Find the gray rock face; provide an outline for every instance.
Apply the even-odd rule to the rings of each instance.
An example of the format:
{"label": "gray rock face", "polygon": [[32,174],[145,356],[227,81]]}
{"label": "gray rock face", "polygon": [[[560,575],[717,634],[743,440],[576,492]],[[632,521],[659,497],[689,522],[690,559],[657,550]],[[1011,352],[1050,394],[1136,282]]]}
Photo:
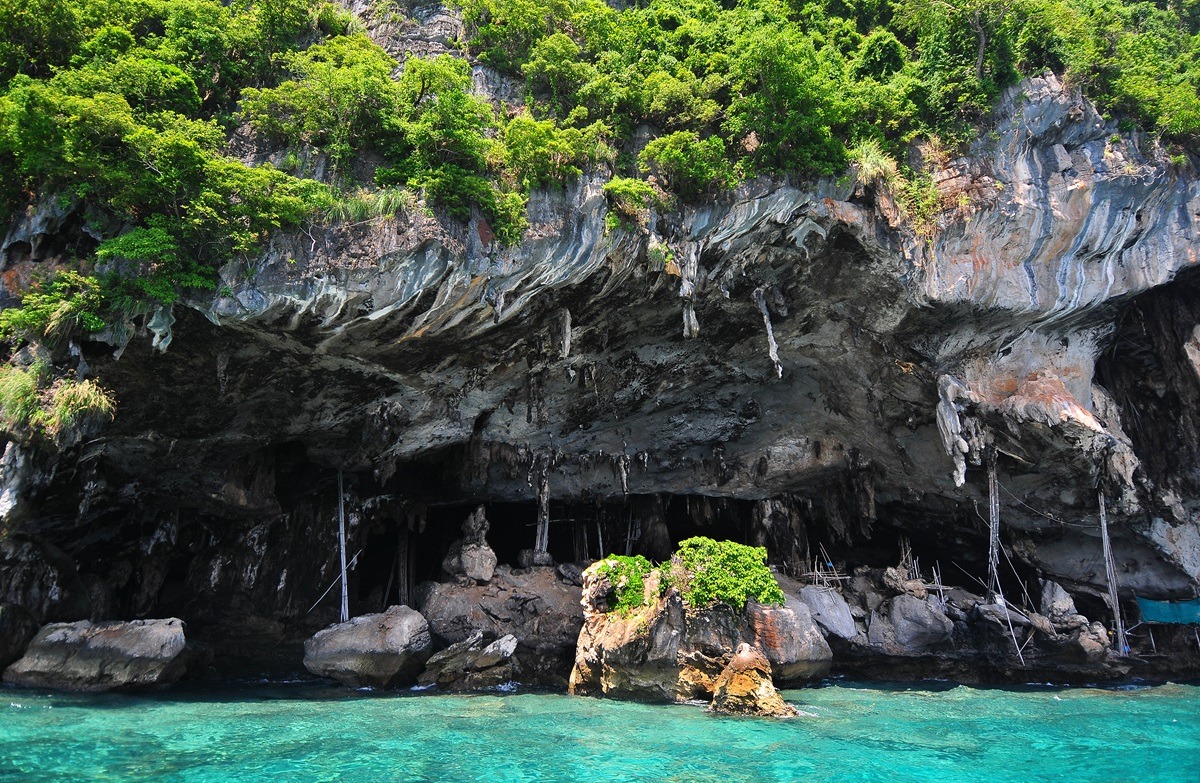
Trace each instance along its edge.
{"label": "gray rock face", "polygon": [[417,682],[422,685],[436,685],[441,689],[451,691],[465,691],[491,689],[514,680],[514,668],[512,660],[518,645],[516,637],[510,634],[489,642],[483,631],[476,631],[470,637],[432,655]]}
{"label": "gray rock face", "polygon": [[32,615],[21,606],[9,603],[0,603],[0,674],[12,663],[22,657],[30,641],[37,632],[38,627]]}
{"label": "gray rock face", "polygon": [[92,623],[88,621],[49,624],[39,631],[22,658],[5,670],[3,682],[19,686],[90,692],[160,688],[175,683],[186,671],[184,624],[179,619],[172,619]]}
{"label": "gray rock face", "polygon": [[872,613],[869,623],[867,637],[869,643],[892,655],[923,655],[950,640],[954,628],[953,623],[940,608],[934,598],[919,599],[911,595],[905,594],[891,598],[877,611]]}
{"label": "gray rock face", "polygon": [[383,613],[356,617],[347,622],[331,626],[317,633],[304,644],[304,667],[314,674],[332,678],[350,687],[390,688],[412,684],[432,653],[432,642],[428,624],[421,614],[406,606],[393,606]]}
{"label": "gray rock face", "polygon": [[91,604],[86,588],[70,559],[55,547],[30,537],[18,534],[0,540],[0,601],[20,605],[30,612],[38,623],[87,619],[91,611]]}
{"label": "gray rock face", "polygon": [[814,620],[829,634],[847,641],[853,640],[858,632],[848,604],[836,589],[807,584],[799,590],[799,598],[809,609]]}
{"label": "gray rock face", "polygon": [[579,587],[564,580],[554,568],[542,567],[517,572],[506,566],[499,566],[488,585],[463,585],[448,583],[424,583],[417,590],[417,605],[428,621],[432,633],[445,643],[454,644],[468,639],[478,632],[491,639],[512,635],[519,644],[513,660],[516,673],[523,682],[561,686],[565,684],[583,619]]}

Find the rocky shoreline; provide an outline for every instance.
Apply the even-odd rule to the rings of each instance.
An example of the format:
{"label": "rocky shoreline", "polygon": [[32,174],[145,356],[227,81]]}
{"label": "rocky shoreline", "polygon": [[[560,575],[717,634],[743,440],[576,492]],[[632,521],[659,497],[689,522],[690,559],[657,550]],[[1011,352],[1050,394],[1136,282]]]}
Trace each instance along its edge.
{"label": "rocky shoreline", "polygon": [[[590,565],[498,566],[485,578],[469,578],[455,567],[446,568],[443,581],[420,584],[415,608],[400,606],[328,626],[304,642],[303,665],[310,674],[356,688],[434,687],[441,692],[539,686],[574,694],[662,702],[711,702],[715,710],[786,717],[792,710],[775,696],[775,687],[799,687],[831,674],[893,680],[944,678],[970,684],[1045,682],[1068,684],[1198,675],[1200,655],[1181,667],[1179,657],[1117,656],[1105,626],[1080,614],[1071,595],[1055,582],[1042,581],[1036,610],[911,578],[895,567],[858,570],[850,577],[819,585],[774,574],[784,596],[779,606],[763,605],[751,598],[740,611],[722,602],[698,609],[685,604],[678,588],[663,588],[657,569],[644,581],[644,603],[631,611],[616,611],[616,587],[597,561]],[[49,623],[24,643],[7,634],[9,659],[3,678],[6,685],[82,691],[161,689],[187,677],[218,678],[211,651],[184,638],[184,623],[173,619],[120,622]],[[0,623],[31,629],[20,610],[2,605]],[[478,543],[480,558],[495,557],[485,543]]]}

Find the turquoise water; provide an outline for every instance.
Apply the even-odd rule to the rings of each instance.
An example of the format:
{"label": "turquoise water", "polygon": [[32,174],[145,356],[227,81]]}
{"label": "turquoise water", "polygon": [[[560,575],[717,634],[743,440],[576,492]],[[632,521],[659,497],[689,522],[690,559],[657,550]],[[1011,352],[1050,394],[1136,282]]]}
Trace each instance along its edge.
{"label": "turquoise water", "polygon": [[1174,684],[1113,690],[1045,688],[990,690],[928,684],[916,687],[839,683],[784,695],[812,716],[786,721],[717,717],[691,706],[651,706],[537,693],[463,696],[360,694],[321,685],[251,686],[218,692],[187,690],[159,696],[76,696],[0,689],[0,781],[363,781],[653,781],[657,783],[733,783],[741,781],[857,781],[1030,783],[1034,781],[1103,782],[1200,781],[1200,688]]}

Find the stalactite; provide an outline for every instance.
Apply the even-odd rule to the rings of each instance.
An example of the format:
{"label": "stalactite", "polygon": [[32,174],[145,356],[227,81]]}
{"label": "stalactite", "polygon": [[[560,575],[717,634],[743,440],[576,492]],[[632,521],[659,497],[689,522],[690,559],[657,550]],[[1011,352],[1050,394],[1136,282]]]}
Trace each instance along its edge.
{"label": "stalactite", "polygon": [[560,315],[561,333],[560,358],[565,359],[569,357],[571,351],[572,335],[572,317],[569,308],[563,308]]}
{"label": "stalactite", "polygon": [[768,346],[768,355],[775,369],[777,377],[782,378],[783,370],[779,357],[777,343],[774,336],[773,327],[762,287],[753,290],[753,297],[761,313],[766,331]]}

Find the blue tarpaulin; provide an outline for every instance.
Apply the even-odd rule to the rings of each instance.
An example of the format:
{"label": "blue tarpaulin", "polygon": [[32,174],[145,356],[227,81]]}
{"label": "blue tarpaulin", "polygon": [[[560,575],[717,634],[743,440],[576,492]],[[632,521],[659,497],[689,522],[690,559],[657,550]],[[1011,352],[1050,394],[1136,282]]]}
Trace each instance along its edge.
{"label": "blue tarpaulin", "polygon": [[1166,624],[1200,624],[1200,598],[1193,599],[1186,601],[1157,601],[1136,597],[1141,612],[1142,622]]}

